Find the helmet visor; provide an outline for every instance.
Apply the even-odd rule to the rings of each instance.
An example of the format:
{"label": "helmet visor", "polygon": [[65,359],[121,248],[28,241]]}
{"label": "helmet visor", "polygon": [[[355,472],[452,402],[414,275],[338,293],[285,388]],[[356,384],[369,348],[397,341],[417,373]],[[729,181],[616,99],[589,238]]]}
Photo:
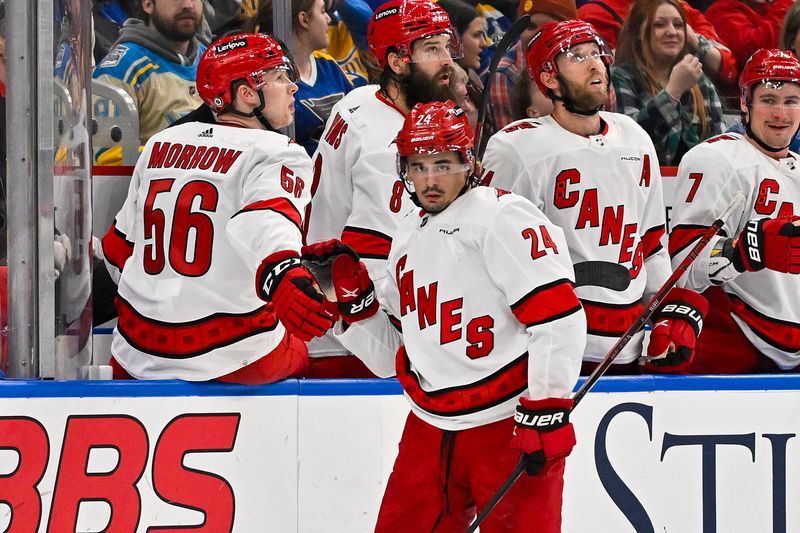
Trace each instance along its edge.
{"label": "helmet visor", "polygon": [[297,70],[294,64],[288,58],[284,57],[282,65],[259,71],[253,73],[253,79],[255,88],[259,89],[267,85],[286,85],[298,82]]}
{"label": "helmet visor", "polygon": [[408,57],[410,63],[423,63],[447,60],[447,59],[456,60],[463,57],[463,44],[459,36],[454,31],[449,31],[441,34],[426,36],[413,42]]}

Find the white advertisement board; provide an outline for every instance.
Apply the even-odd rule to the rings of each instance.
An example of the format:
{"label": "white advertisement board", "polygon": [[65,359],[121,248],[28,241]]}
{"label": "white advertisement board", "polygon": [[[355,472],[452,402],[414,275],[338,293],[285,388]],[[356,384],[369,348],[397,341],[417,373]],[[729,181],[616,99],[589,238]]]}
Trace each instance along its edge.
{"label": "white advertisement board", "polygon": [[[0,532],[164,532],[178,529],[216,533],[298,532],[355,533],[372,531],[408,408],[395,380],[288,382],[266,387],[136,383],[78,383],[0,384]],[[572,415],[579,440],[567,466],[563,531],[567,533],[695,533],[788,533],[800,531],[800,509],[791,503],[800,500],[800,375],[738,378],[614,378],[601,380]]]}

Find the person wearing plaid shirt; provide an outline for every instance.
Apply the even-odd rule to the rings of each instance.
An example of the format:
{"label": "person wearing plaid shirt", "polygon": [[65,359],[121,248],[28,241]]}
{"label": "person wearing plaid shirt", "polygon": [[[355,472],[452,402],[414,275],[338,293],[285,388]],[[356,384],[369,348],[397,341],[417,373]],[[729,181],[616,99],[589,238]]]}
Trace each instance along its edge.
{"label": "person wearing plaid shirt", "polygon": [[[713,83],[703,74],[701,60],[687,52],[686,17],[680,2],[676,0],[640,0],[634,4],[621,32],[616,64],[611,68],[611,77],[617,98],[617,110],[633,118],[647,131],[654,143],[661,165],[677,165],[687,151],[704,140],[725,131],[720,98]],[[641,42],[640,35],[647,36],[645,42]]]}

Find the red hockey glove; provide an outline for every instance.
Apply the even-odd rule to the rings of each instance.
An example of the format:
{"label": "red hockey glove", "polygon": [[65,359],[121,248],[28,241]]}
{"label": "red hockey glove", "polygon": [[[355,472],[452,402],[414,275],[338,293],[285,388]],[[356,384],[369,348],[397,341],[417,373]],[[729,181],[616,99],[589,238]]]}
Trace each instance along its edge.
{"label": "red hockey glove", "polygon": [[376,297],[374,285],[363,262],[359,260],[358,255],[354,253],[355,257],[345,253],[336,257],[333,261],[331,269],[331,276],[336,295],[339,310],[344,321],[351,323],[366,319],[374,315],[378,310],[379,305]]}
{"label": "red hockey glove", "polygon": [[685,371],[691,363],[697,339],[702,329],[704,317],[708,310],[708,303],[702,295],[688,289],[672,288],[662,306],[653,313],[653,325],[643,371],[653,373],[679,373]]}
{"label": "red hockey glove", "polygon": [[314,286],[315,280],[309,271],[301,265],[299,256],[296,251],[286,250],[271,254],[262,262],[257,275],[257,289],[261,298],[274,304],[276,314],[288,332],[304,341],[324,335],[338,318],[336,310],[332,302],[327,301]]}
{"label": "red hockey glove", "polygon": [[324,241],[318,242],[306,245],[301,248],[302,259],[312,261],[321,264],[342,254],[346,254],[351,256],[357,261],[359,258],[356,252],[350,246],[346,245],[336,238]]}
{"label": "red hockey glove", "polygon": [[794,224],[800,217],[796,216],[783,216],[773,219],[767,218],[749,220],[739,236],[735,244],[734,265],[739,272],[750,271],[758,271],[765,268],[779,272],[796,274],[800,273],[800,226]]}
{"label": "red hockey glove", "polygon": [[512,448],[519,450],[525,463],[525,471],[530,475],[534,475],[541,471],[547,461],[555,460],[568,456],[577,442],[573,426],[569,421],[569,416],[573,403],[572,399],[552,398],[537,400],[531,400],[522,396],[514,418],[516,423],[512,440]]}

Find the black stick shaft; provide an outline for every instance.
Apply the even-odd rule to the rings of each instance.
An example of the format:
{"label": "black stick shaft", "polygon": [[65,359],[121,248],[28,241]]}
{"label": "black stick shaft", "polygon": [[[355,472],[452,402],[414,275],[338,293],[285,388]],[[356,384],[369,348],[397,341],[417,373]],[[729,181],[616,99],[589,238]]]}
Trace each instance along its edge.
{"label": "black stick shaft", "polygon": [[521,458],[517,465],[508,478],[503,483],[496,493],[469,527],[466,533],[473,533],[480,525],[520,476],[524,470],[524,460]]}
{"label": "black stick shaft", "polygon": [[474,144],[477,155],[478,164],[482,160],[483,152],[485,146],[482,139],[484,134],[486,120],[490,98],[490,90],[499,62],[511,46],[519,37],[528,25],[531,17],[526,14],[519,18],[503,36],[498,44],[489,64],[484,88],[479,106],[479,111],[477,119]]}

